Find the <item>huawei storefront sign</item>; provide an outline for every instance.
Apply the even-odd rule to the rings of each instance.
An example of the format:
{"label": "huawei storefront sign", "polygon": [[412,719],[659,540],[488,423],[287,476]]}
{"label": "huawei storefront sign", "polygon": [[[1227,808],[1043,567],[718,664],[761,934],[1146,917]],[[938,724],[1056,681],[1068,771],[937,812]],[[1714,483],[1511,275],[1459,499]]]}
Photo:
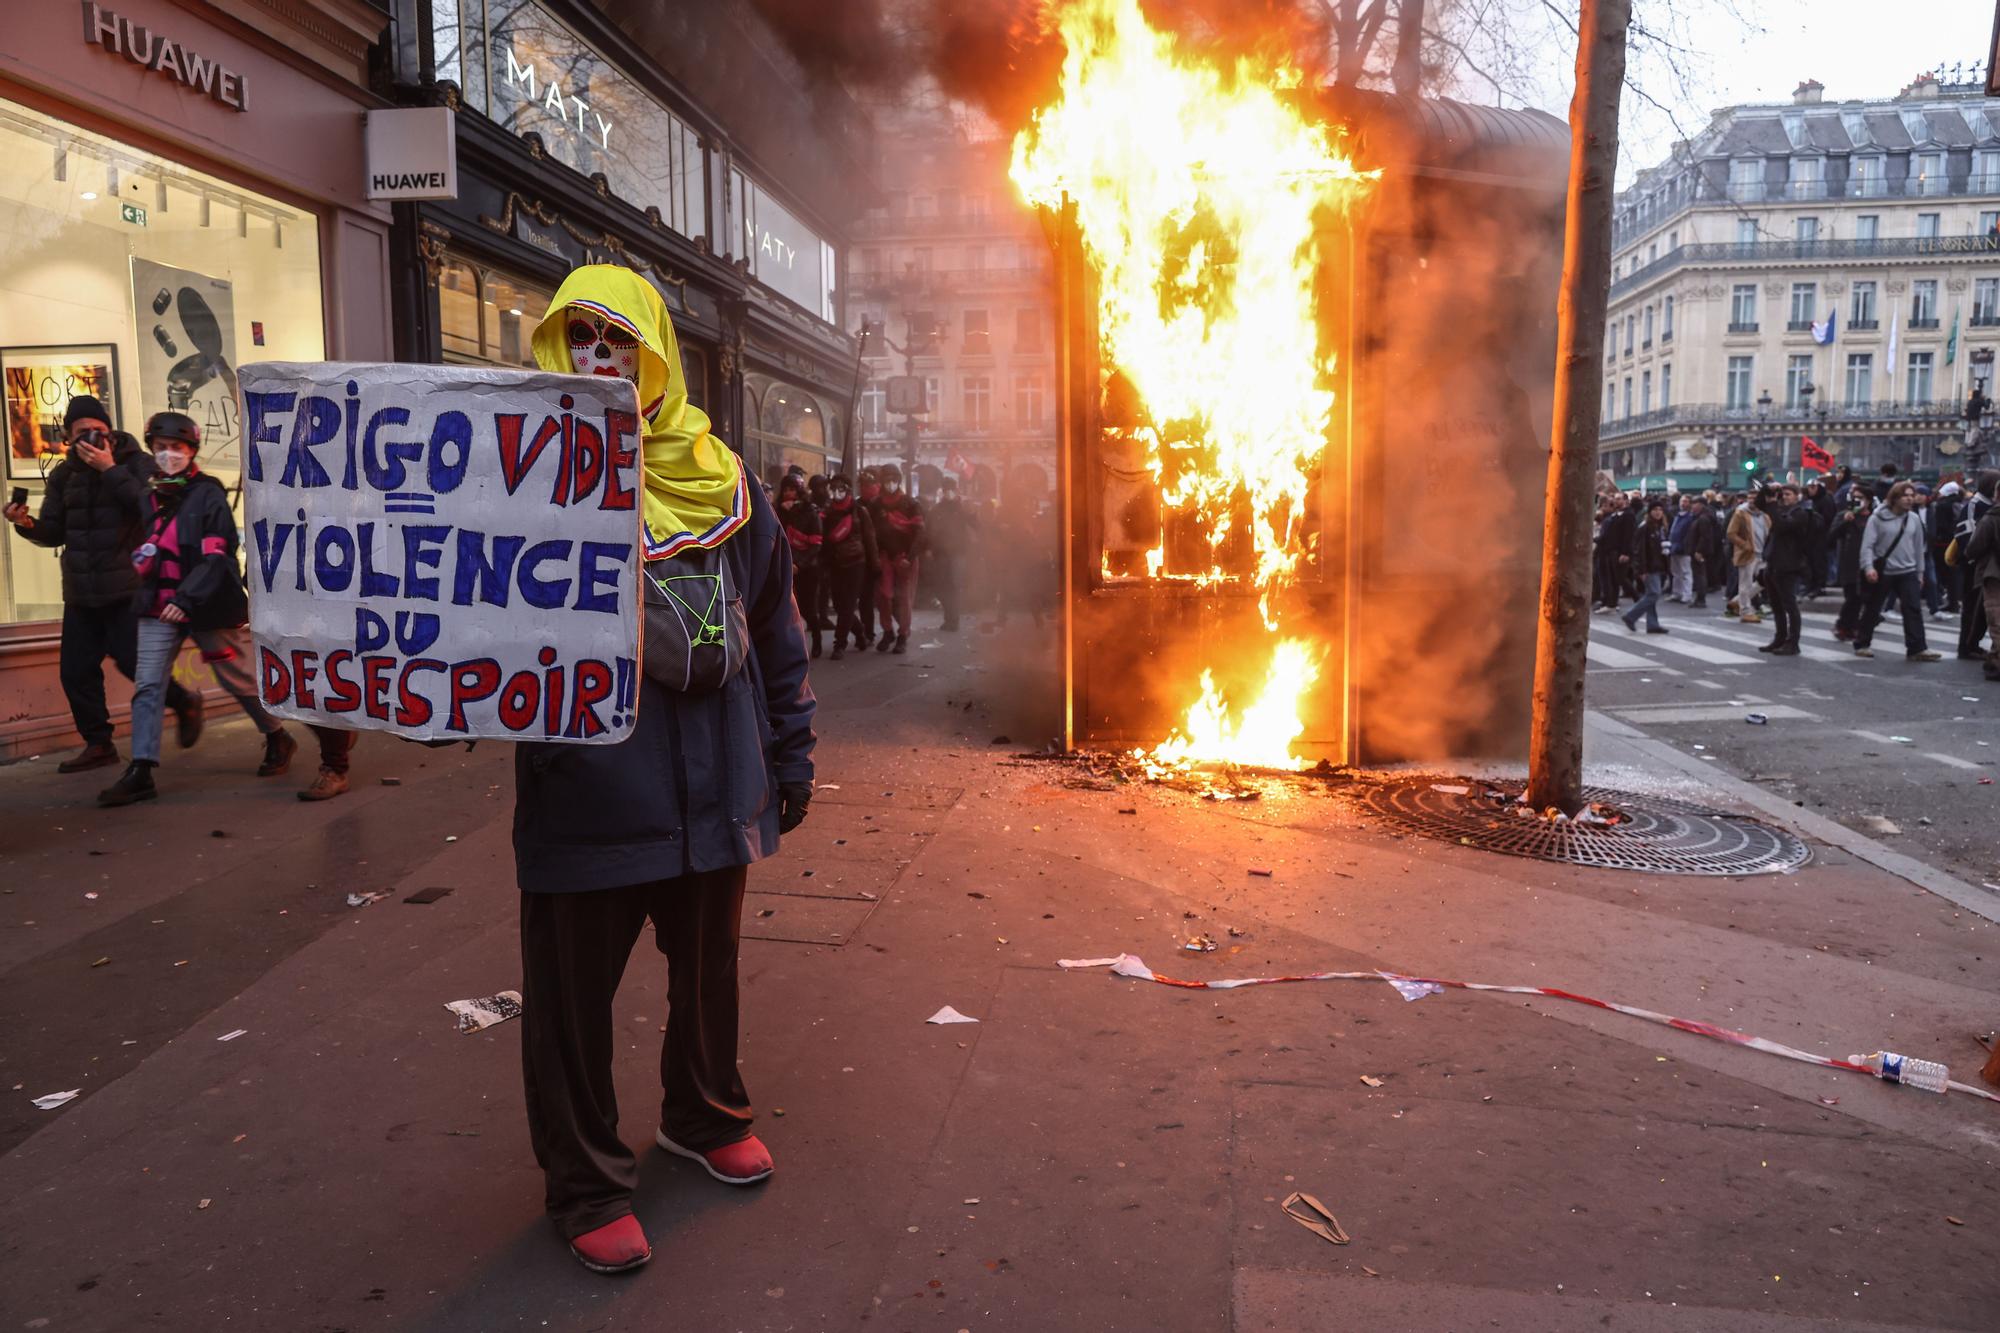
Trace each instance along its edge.
{"label": "huawei storefront sign", "polygon": [[365,128],[366,196],[372,200],[409,200],[452,199],[457,197],[455,113],[444,106],[367,111]]}

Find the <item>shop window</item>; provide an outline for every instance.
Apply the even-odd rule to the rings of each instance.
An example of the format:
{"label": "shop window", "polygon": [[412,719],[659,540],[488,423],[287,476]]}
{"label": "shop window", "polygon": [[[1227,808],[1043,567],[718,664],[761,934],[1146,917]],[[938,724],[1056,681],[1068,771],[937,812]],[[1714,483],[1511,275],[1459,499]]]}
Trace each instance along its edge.
{"label": "shop window", "polygon": [[801,387],[757,372],[745,376],[748,441],[743,452],[767,481],[795,464],[811,475],[837,469],[842,431],[832,412],[839,410]]}
{"label": "shop window", "polygon": [[[205,430],[200,466],[236,491],[242,462],[236,371],[244,361],[325,359],[318,220],[313,214],[16,104],[0,102],[0,383],[4,383],[7,488],[26,486],[31,509],[41,506],[45,473],[61,459],[61,418],[72,394],[89,392],[107,402],[116,428],[138,436],[150,414],[172,408],[193,415]],[[33,545],[0,524],[0,623],[57,618],[62,611],[56,551]]]}
{"label": "shop window", "polygon": [[528,368],[536,366],[531,345],[532,332],[546,312],[553,297],[552,290],[491,269],[476,267],[460,258],[448,257],[439,274],[439,313],[441,342],[445,360]]}

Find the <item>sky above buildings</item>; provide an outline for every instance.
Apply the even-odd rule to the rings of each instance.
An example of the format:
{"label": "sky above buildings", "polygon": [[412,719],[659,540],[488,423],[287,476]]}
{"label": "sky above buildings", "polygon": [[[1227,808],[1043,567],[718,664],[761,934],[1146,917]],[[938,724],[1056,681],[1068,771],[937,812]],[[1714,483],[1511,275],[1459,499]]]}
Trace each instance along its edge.
{"label": "sky above buildings", "polygon": [[[1962,62],[1971,77],[1982,79],[1995,15],[1992,0],[1635,0],[1635,22],[1658,29],[1678,53],[1636,41],[1632,75],[1643,96],[1628,89],[1622,102],[1620,186],[1626,185],[1637,170],[1660,162],[1675,140],[1700,132],[1716,108],[1740,103],[1786,101],[1799,81],[1812,77],[1825,85],[1825,101],[1890,97],[1919,73]],[[1574,54],[1574,39],[1557,21],[1530,4],[1517,9],[1529,47],[1547,51],[1546,58],[1523,70],[1533,90],[1526,101],[1566,117]],[[1467,82],[1461,94],[1473,100],[1494,100],[1476,80]]]}

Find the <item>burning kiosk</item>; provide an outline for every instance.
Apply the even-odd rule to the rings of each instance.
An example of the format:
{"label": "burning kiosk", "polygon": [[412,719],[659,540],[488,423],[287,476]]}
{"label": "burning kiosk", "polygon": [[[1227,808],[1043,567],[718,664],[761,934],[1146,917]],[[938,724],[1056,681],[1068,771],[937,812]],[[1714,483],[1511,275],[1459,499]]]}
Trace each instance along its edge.
{"label": "burning kiosk", "polygon": [[1206,66],[1145,25],[1133,0],[1081,0],[1065,8],[1063,93],[1017,138],[1013,174],[1027,198],[1045,207],[1056,250],[1065,599],[1065,735],[1071,745],[1135,746],[1162,768],[1215,761],[1263,767],[1525,752],[1562,241],[1568,131],[1551,116],[1364,94],[1313,96],[1284,68]]}

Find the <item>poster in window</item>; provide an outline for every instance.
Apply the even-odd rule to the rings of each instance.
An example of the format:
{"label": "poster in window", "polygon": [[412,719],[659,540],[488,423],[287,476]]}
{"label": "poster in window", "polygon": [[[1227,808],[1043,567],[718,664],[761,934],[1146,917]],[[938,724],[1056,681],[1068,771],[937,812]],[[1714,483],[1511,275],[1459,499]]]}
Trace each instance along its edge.
{"label": "poster in window", "polygon": [[229,281],[135,257],[131,260],[142,420],[131,425],[135,435],[153,414],[171,409],[189,414],[202,427],[204,464],[233,463],[240,457],[233,287]]}
{"label": "poster in window", "polygon": [[81,395],[97,396],[115,413],[117,406],[115,345],[107,344],[21,347],[0,349],[0,388],[4,393],[4,411],[7,442],[7,477],[17,480],[39,478],[63,457],[63,420],[71,398]]}

